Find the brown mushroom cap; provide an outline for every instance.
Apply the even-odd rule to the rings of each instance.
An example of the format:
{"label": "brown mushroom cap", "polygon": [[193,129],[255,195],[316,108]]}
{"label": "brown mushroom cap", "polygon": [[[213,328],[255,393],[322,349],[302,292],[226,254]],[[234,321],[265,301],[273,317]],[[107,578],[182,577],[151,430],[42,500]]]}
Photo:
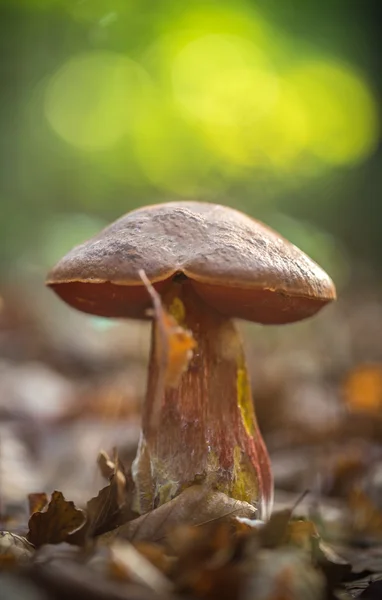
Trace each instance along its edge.
{"label": "brown mushroom cap", "polygon": [[142,269],[161,294],[167,290],[176,276],[182,274],[206,303],[223,314],[261,323],[288,323],[311,316],[336,297],[335,288],[329,276],[314,262],[296,247],[267,226],[231,208],[219,205],[188,201],[154,205],[135,210],[122,217],[88,241],[70,251],[50,272],[46,283],[67,303],[83,312],[110,317],[144,318],[150,299],[138,273]]}

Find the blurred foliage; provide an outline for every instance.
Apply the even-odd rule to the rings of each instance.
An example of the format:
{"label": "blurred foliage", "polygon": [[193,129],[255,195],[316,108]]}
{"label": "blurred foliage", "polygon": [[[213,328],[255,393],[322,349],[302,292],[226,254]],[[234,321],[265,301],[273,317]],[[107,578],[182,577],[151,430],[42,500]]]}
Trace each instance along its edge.
{"label": "blurred foliage", "polygon": [[378,262],[382,257],[376,200],[381,188],[380,161],[380,97],[378,63],[378,31],[371,5],[350,6],[344,0],[277,3],[260,1],[159,2],[116,0],[3,0],[0,9],[1,64],[0,155],[3,168],[0,196],[3,217],[0,222],[0,267],[9,268],[11,262],[44,269],[65,251],[99,229],[102,224],[139,205],[177,198],[195,198],[229,204],[269,222],[322,263],[333,274],[346,279],[345,254],[359,252]]}

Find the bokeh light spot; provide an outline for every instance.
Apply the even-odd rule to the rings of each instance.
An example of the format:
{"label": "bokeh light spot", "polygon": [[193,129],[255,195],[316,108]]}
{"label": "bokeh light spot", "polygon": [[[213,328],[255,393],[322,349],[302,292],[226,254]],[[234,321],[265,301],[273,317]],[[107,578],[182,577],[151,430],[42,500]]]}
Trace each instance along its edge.
{"label": "bokeh light spot", "polygon": [[235,164],[269,170],[277,169],[279,171],[298,171],[298,158],[305,148],[307,139],[306,119],[302,105],[293,87],[279,79],[277,95],[267,111],[260,115],[257,121],[237,118],[237,122],[218,127],[211,123],[204,129],[210,145],[214,150]]}
{"label": "bokeh light spot", "polygon": [[372,93],[368,86],[350,67],[331,61],[316,60],[308,62],[296,67],[289,75],[288,80],[292,82],[304,107],[308,126],[309,146],[311,150],[320,160],[333,164],[344,164],[357,162],[363,159],[374,150],[378,142],[380,130],[376,103]]}
{"label": "bokeh light spot", "polygon": [[274,49],[279,47],[279,36],[275,34],[275,30],[265,18],[253,7],[216,4],[209,5],[203,2],[184,3],[182,12],[176,11],[175,17],[171,19],[167,14],[166,19],[162,21],[161,33],[167,37],[167,55],[169,59],[187,43],[207,35],[229,35],[244,38],[260,47],[269,54]]}
{"label": "bokeh light spot", "polygon": [[174,59],[172,70],[173,92],[175,98],[185,110],[195,117],[208,122],[223,125],[245,122],[247,124],[257,120],[263,114],[270,110],[277,95],[277,79],[273,74],[263,53],[257,47],[246,40],[237,36],[219,35],[209,35],[198,39],[186,45]]}
{"label": "bokeh light spot", "polygon": [[92,52],[72,58],[53,75],[48,84],[45,95],[45,114],[53,130],[68,143],[85,150],[98,150],[114,146],[130,129],[137,107],[141,101],[149,82],[148,75],[138,64],[124,55],[111,52]]}

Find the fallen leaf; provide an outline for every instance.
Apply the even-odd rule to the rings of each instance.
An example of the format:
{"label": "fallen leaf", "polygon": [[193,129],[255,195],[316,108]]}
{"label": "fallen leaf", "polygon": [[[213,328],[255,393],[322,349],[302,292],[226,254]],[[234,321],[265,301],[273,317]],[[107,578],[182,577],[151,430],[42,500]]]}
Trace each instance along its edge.
{"label": "fallen leaf", "polygon": [[34,512],[29,520],[29,530],[26,538],[37,548],[45,544],[58,544],[66,540],[70,534],[82,526],[85,520],[85,516],[83,511],[75,507],[74,503],[70,501],[66,501],[62,493],[58,491],[54,491],[48,505],[41,511]]}
{"label": "fallen leaf", "polygon": [[292,519],[288,524],[285,537],[285,542],[300,548],[312,554],[313,550],[313,539],[319,537],[317,529],[315,525],[312,521],[305,519]]}
{"label": "fallen leaf", "polygon": [[87,504],[87,511],[90,528],[90,536],[98,535],[114,528],[114,522],[118,515],[121,508],[121,505],[118,499],[119,494],[116,479],[112,477],[111,482],[99,491],[98,495],[90,500]]}
{"label": "fallen leaf", "polygon": [[112,460],[104,450],[101,450],[98,455],[97,460],[97,464],[101,473],[104,478],[109,480],[113,475],[115,471],[116,467],[115,463]]}
{"label": "fallen leaf", "polygon": [[212,521],[202,527],[181,525],[170,532],[166,541],[171,553],[177,557],[173,572],[173,577],[179,590],[193,593],[199,597],[227,599],[237,598],[241,579],[238,562],[233,559],[241,546],[241,539],[236,533],[237,520],[233,519],[229,522],[225,521]]}
{"label": "fallen leaf", "polygon": [[179,496],[148,513],[128,522],[114,530],[101,536],[102,542],[107,543],[116,538],[122,538],[137,541],[147,541],[154,542],[163,540],[171,529],[180,524],[186,524],[200,526],[216,521],[231,520],[237,516],[246,517],[255,516],[256,510],[251,504],[228,497],[224,493],[205,488],[204,486],[194,485],[184,490]]}
{"label": "fallen leaf", "polygon": [[352,571],[352,567],[349,562],[321,539],[317,537],[313,539],[313,561],[315,565],[320,567],[326,578],[329,588],[332,589],[344,580]]}
{"label": "fallen leaf", "polygon": [[351,411],[358,412],[363,412],[371,414],[379,415],[382,405],[382,365],[378,364],[364,364],[358,366],[349,373],[343,384],[343,392],[346,404]]}
{"label": "fallen leaf", "polygon": [[107,457],[107,462],[109,466],[113,465],[113,472],[110,478],[109,485],[100,490],[97,496],[91,499],[87,504],[87,514],[88,526],[87,535],[90,537],[96,536],[111,530],[125,522],[134,518],[137,515],[131,510],[130,503],[130,499],[132,495],[133,481],[126,474],[116,454],[112,461],[104,452],[103,463]]}
{"label": "fallen leaf", "polygon": [[294,546],[306,552],[314,566],[319,566],[324,574],[328,585],[331,590],[336,585],[338,585],[351,570],[349,562],[339,555],[328,545],[321,538],[314,522],[307,519],[292,519],[288,525],[286,536],[286,543]]}
{"label": "fallen leaf", "polygon": [[382,536],[382,514],[379,509],[365,493],[361,488],[354,488],[349,496],[348,504],[351,514],[351,526],[354,533],[352,534],[369,536],[374,538]]}
{"label": "fallen leaf", "polygon": [[33,513],[42,511],[48,503],[49,501],[48,497],[46,493],[32,493],[28,495],[29,513],[30,517]]}
{"label": "fallen leaf", "polygon": [[[39,583],[42,588],[49,590],[49,598],[81,600],[152,600],[155,596],[152,590],[144,586],[115,579],[110,576],[110,552],[108,548],[91,548],[89,554],[83,552],[83,550],[66,544],[61,544],[53,546],[47,545],[37,551],[33,563],[33,580]],[[161,599],[173,597],[168,595],[161,595]]]}
{"label": "fallen leaf", "polygon": [[32,555],[34,551],[34,547],[30,544],[26,538],[6,531],[0,531],[0,567],[7,567],[12,566],[28,560]]}
{"label": "fallen leaf", "polygon": [[170,558],[165,552],[164,547],[158,544],[145,542],[134,542],[133,545],[137,551],[141,554],[155,566],[164,574],[169,574],[173,564],[175,558]]}
{"label": "fallen leaf", "polygon": [[272,550],[264,549],[259,551],[253,562],[248,564],[247,570],[249,574],[244,590],[240,597],[244,600],[321,600],[325,599],[326,584],[324,576],[308,560],[306,554],[299,549],[286,546]]}
{"label": "fallen leaf", "polygon": [[292,509],[285,509],[272,513],[270,518],[264,525],[264,526],[258,529],[261,545],[265,548],[275,548],[285,542],[289,524],[292,514]]}
{"label": "fallen leaf", "polygon": [[127,542],[115,541],[110,548],[111,555],[110,568],[110,574],[118,579],[141,584],[160,594],[170,593],[174,586],[166,576],[148,560],[131,544]]}
{"label": "fallen leaf", "polygon": [[152,300],[156,325],[158,333],[157,355],[157,359],[162,369],[165,387],[177,387],[179,383],[181,376],[185,372],[192,357],[193,351],[196,346],[196,342],[193,337],[191,332],[181,327],[174,317],[163,308],[160,296],[150,283],[145,273],[141,270],[139,274],[148,291]]}
{"label": "fallen leaf", "polygon": [[261,527],[256,526],[259,532],[259,536],[261,541],[261,545],[266,548],[274,548],[287,541],[288,531],[293,513],[296,508],[310,491],[306,490],[299,497],[291,508],[287,508],[273,513],[267,522]]}
{"label": "fallen leaf", "polygon": [[235,551],[235,529],[230,526],[226,521],[212,521],[202,527],[198,527],[187,525],[180,525],[170,532],[166,541],[171,550],[179,559],[183,566],[189,568],[198,564],[203,564],[203,566],[210,568],[216,568],[225,565],[232,557]]}

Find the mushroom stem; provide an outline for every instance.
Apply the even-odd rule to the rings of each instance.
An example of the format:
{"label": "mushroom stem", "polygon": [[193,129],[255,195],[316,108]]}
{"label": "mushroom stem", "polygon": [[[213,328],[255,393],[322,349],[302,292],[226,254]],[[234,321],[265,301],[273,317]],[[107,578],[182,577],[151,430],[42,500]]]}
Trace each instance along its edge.
{"label": "mushroom stem", "polygon": [[[258,518],[267,518],[271,504],[273,484],[268,454],[256,421],[242,343],[233,321],[207,306],[194,291],[190,281],[180,284],[174,283],[169,293],[162,298],[164,305],[180,324],[191,331],[197,343],[195,352],[187,371],[183,374],[177,388],[160,389],[160,366],[157,359],[156,350],[158,342],[155,324],[153,328],[146,400],[143,411],[141,440],[133,468],[133,474],[137,490],[135,507],[141,514],[168,501],[189,485],[202,481],[238,500],[244,500],[258,507]],[[151,417],[154,413],[159,415],[156,425],[151,427]]]}

